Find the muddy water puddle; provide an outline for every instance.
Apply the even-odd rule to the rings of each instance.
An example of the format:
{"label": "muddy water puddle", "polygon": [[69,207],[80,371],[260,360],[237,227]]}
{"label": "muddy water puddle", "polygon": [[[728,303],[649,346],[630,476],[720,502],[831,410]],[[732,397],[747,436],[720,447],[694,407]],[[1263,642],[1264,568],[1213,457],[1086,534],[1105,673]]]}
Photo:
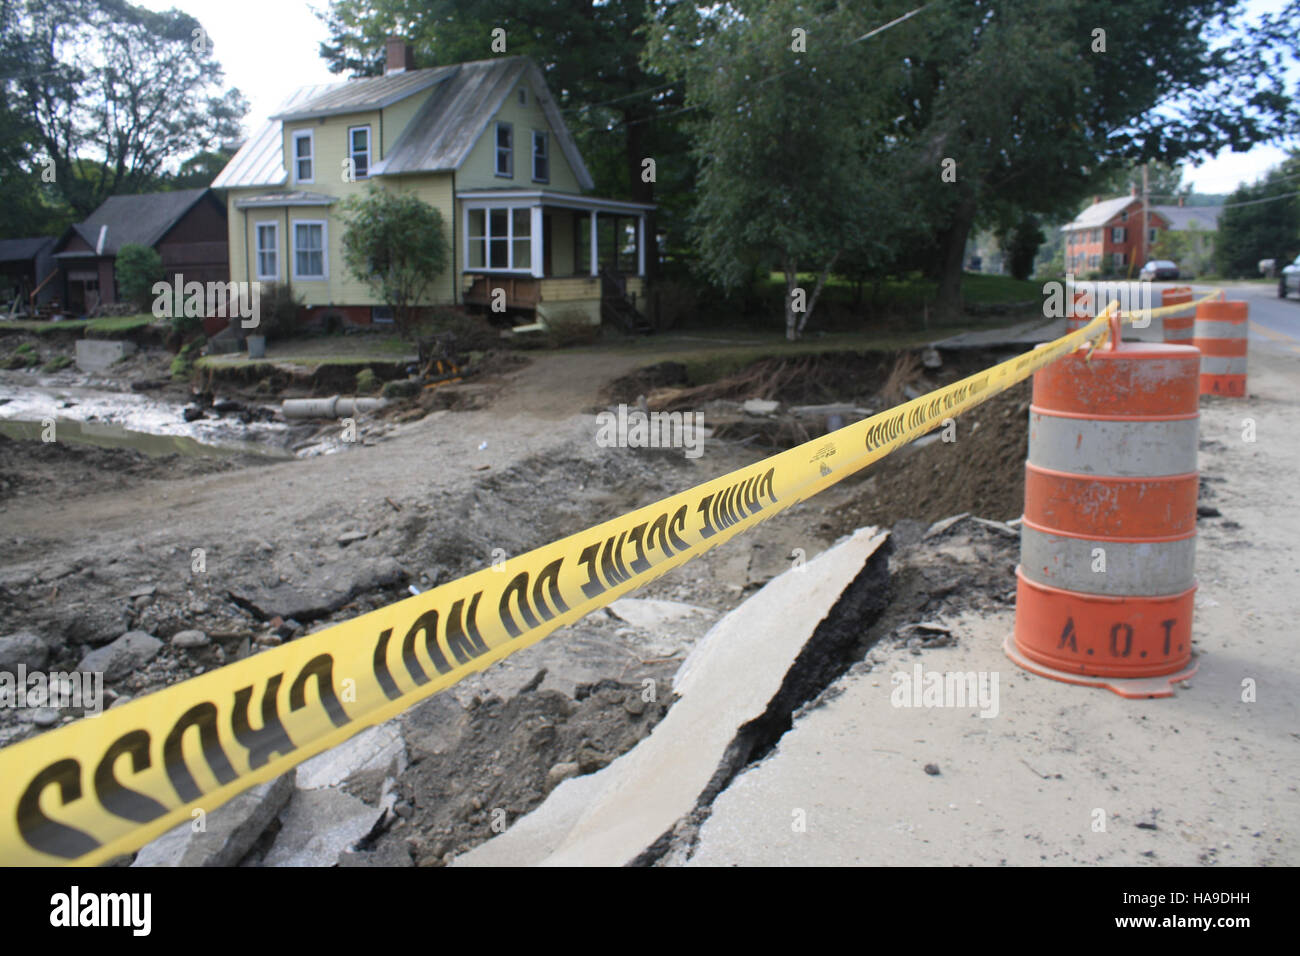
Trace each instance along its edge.
{"label": "muddy water puddle", "polygon": [[254,422],[246,424],[233,417],[207,418],[185,423],[181,405],[140,395],[85,387],[34,387],[0,384],[0,433],[18,440],[49,440],[52,425],[54,440],[108,447],[132,448],[147,455],[223,456],[254,453],[274,457],[293,457],[284,447],[290,433],[286,424],[274,422]]}

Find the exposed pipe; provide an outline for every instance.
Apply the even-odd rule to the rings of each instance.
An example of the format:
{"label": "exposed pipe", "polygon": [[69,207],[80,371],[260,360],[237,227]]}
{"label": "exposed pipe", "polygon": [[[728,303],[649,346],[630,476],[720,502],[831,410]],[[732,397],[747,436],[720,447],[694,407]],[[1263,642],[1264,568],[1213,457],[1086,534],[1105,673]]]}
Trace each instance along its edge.
{"label": "exposed pipe", "polygon": [[363,398],[341,397],[336,395],[328,398],[296,399],[285,400],[282,404],[282,413],[285,418],[343,418],[374,411],[387,405],[387,400],[380,398]]}

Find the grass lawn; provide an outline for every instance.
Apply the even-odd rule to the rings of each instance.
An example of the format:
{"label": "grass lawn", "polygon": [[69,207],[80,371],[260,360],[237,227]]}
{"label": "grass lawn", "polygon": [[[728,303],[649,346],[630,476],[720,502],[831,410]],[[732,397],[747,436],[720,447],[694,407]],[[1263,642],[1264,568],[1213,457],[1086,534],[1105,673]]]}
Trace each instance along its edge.
{"label": "grass lawn", "polygon": [[24,331],[40,335],[67,332],[82,332],[118,334],[149,325],[156,321],[151,314],[135,314],[127,316],[106,317],[91,319],[54,321],[17,320],[0,322],[0,330],[9,329]]}
{"label": "grass lawn", "polygon": [[417,355],[413,347],[398,336],[382,335],[333,335],[314,338],[298,338],[268,344],[265,358],[250,359],[246,353],[239,353],[204,356],[195,362],[196,367],[224,368],[282,364],[289,364],[313,367],[324,365],[366,365],[376,362],[416,361]]}

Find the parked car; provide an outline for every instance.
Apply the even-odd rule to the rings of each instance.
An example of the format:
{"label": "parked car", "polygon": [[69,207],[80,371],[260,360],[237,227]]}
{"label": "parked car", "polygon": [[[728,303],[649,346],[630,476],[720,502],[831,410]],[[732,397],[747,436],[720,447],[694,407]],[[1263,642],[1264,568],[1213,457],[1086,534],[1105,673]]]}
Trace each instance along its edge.
{"label": "parked car", "polygon": [[1139,278],[1144,281],[1171,279],[1176,279],[1180,278],[1179,266],[1170,260],[1151,260],[1140,271]]}
{"label": "parked car", "polygon": [[1286,298],[1291,291],[1300,294],[1300,255],[1298,255],[1293,263],[1284,267],[1281,271],[1279,278],[1279,288],[1278,293],[1280,298]]}

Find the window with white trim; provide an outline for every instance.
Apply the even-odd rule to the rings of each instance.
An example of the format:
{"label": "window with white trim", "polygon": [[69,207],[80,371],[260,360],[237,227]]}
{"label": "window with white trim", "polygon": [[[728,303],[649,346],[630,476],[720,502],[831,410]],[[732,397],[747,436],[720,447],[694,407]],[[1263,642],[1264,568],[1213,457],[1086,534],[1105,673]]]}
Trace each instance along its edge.
{"label": "window with white trim", "polygon": [[352,127],[348,128],[348,155],[352,159],[354,167],[354,175],[357,180],[368,178],[371,161],[371,127],[367,126]]}
{"label": "window with white trim", "polygon": [[327,225],[325,221],[296,220],[293,224],[293,279],[325,279],[328,275],[327,238]]}
{"label": "window with white trim", "polygon": [[278,223],[272,222],[256,223],[255,235],[256,276],[260,280],[279,280],[278,257]]}
{"label": "window with white trim", "polygon": [[1116,252],[1112,254],[1112,266],[1115,268],[1122,268],[1126,263],[1126,254],[1123,252]]}
{"label": "window with white trim", "polygon": [[294,133],[292,139],[293,169],[294,181],[298,183],[314,183],[314,132],[310,130],[301,130]]}
{"label": "window with white trim", "polygon": [[468,247],[467,269],[488,270],[526,272],[531,271],[531,210],[526,207],[489,207],[469,210],[467,235]]}
{"label": "window with white trim", "polygon": [[497,122],[495,133],[495,174],[500,177],[513,178],[513,131],[512,124],[504,122]]}
{"label": "window with white trim", "polygon": [[1157,229],[1153,227],[1148,230],[1148,242],[1152,243],[1156,242],[1157,234]]}
{"label": "window with white trim", "polygon": [[542,130],[532,130],[532,178],[534,182],[549,183],[549,132]]}
{"label": "window with white trim", "polygon": [[1114,243],[1122,243],[1126,241],[1126,227],[1114,227],[1112,230],[1112,234],[1111,241]]}

